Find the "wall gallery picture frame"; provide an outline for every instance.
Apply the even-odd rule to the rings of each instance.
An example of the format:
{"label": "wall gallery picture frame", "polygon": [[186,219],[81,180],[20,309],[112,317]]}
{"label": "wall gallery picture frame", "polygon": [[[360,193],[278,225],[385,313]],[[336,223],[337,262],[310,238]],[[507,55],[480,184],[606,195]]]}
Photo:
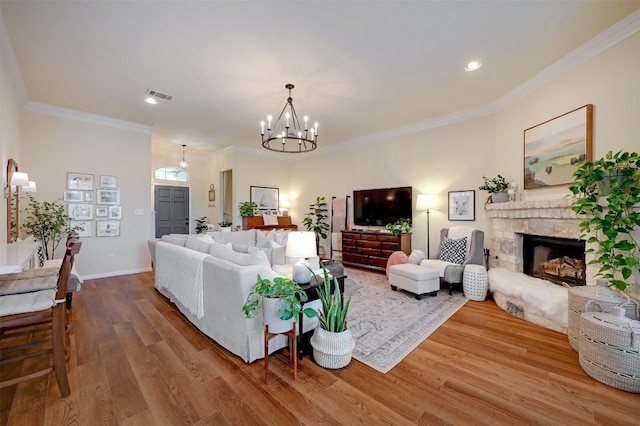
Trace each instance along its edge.
{"label": "wall gallery picture frame", "polygon": [[108,205],[116,205],[120,204],[120,190],[116,189],[96,189],[97,204]]}
{"label": "wall gallery picture frame", "polygon": [[475,190],[469,190],[465,191],[448,191],[448,221],[475,221]]}
{"label": "wall gallery picture frame", "polygon": [[91,202],[91,204],[94,200],[94,195],[93,191],[89,192],[85,192],[84,195],[84,201],[87,202]]}
{"label": "wall gallery picture frame", "polygon": [[573,180],[573,173],[583,162],[592,160],[593,104],[588,104],[524,130],[524,157],[523,161],[524,189],[531,189],[572,184]]}
{"label": "wall gallery picture frame", "polygon": [[108,218],[111,219],[116,220],[120,220],[122,217],[122,210],[121,206],[111,206],[109,207]]}
{"label": "wall gallery picture frame", "polygon": [[279,189],[270,187],[250,186],[250,201],[255,202],[257,205],[259,210],[278,210],[279,193]]}
{"label": "wall gallery picture frame", "polygon": [[95,212],[95,216],[98,217],[108,217],[108,213],[109,209],[108,207],[96,207]]}
{"label": "wall gallery picture frame", "polygon": [[120,221],[114,220],[97,220],[96,223],[96,237],[111,237],[120,236]]}
{"label": "wall gallery picture frame", "polygon": [[66,202],[81,202],[83,201],[82,196],[83,193],[80,191],[64,191],[63,200]]}
{"label": "wall gallery picture frame", "polygon": [[68,215],[71,220],[94,220],[94,209],[93,205],[89,204],[85,204],[69,203],[68,206]]}
{"label": "wall gallery picture frame", "polygon": [[117,178],[114,176],[105,175],[101,175],[100,178],[100,187],[103,188],[117,188]]}
{"label": "wall gallery picture frame", "polygon": [[69,221],[69,227],[77,232],[79,237],[91,237],[92,233],[91,230],[92,226],[92,222],[88,221]]}
{"label": "wall gallery picture frame", "polygon": [[67,189],[72,190],[83,190],[85,191],[90,190],[94,190],[94,174],[77,173],[67,172]]}

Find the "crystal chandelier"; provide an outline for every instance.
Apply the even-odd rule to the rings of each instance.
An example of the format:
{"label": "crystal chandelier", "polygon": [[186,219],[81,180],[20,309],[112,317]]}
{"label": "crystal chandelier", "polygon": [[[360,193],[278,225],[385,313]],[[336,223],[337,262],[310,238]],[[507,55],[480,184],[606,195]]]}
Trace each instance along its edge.
{"label": "crystal chandelier", "polygon": [[179,167],[183,169],[186,169],[189,165],[189,164],[185,159],[185,149],[186,145],[183,144],[182,147],[182,158],[179,163]]}
{"label": "crystal chandelier", "polygon": [[261,121],[261,128],[262,146],[266,149],[278,152],[293,153],[298,153],[309,152],[315,150],[317,146],[318,128],[318,122],[314,123],[313,127],[309,129],[309,121],[306,115],[303,117],[304,123],[304,127],[301,126],[292,102],[291,91],[295,86],[292,84],[286,84],[285,88],[289,90],[289,96],[285,105],[272,127],[272,115],[267,116],[267,123]]}

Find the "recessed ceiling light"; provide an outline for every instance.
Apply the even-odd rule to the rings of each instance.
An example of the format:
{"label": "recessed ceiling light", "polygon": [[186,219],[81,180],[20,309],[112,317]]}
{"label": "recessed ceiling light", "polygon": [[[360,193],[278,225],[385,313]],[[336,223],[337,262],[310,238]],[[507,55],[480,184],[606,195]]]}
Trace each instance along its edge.
{"label": "recessed ceiling light", "polygon": [[156,105],[157,103],[157,101],[152,97],[146,97],[144,100],[145,102],[149,104]]}
{"label": "recessed ceiling light", "polygon": [[474,61],[469,62],[465,68],[465,71],[474,71],[480,68],[483,65],[478,61],[474,60]]}

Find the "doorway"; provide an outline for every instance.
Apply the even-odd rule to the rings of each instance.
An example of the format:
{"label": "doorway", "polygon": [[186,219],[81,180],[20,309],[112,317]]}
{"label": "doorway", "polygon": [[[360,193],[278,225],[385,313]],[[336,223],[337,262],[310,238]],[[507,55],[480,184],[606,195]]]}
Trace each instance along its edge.
{"label": "doorway", "polygon": [[154,185],[155,227],[155,237],[158,238],[168,234],[189,234],[189,188],[159,185]]}

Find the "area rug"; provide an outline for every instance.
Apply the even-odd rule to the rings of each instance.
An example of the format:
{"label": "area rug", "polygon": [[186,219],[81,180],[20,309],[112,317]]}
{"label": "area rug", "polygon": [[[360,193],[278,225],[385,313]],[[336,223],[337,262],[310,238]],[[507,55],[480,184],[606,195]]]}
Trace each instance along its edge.
{"label": "area rug", "polygon": [[384,274],[364,271],[345,267],[345,296],[352,295],[352,300],[348,318],[348,325],[351,330],[356,343],[353,353],[353,358],[385,374],[389,371],[468,301],[461,292],[455,292],[450,297],[447,290],[441,290],[436,297],[425,296],[418,301],[413,294],[401,290],[392,291]]}

